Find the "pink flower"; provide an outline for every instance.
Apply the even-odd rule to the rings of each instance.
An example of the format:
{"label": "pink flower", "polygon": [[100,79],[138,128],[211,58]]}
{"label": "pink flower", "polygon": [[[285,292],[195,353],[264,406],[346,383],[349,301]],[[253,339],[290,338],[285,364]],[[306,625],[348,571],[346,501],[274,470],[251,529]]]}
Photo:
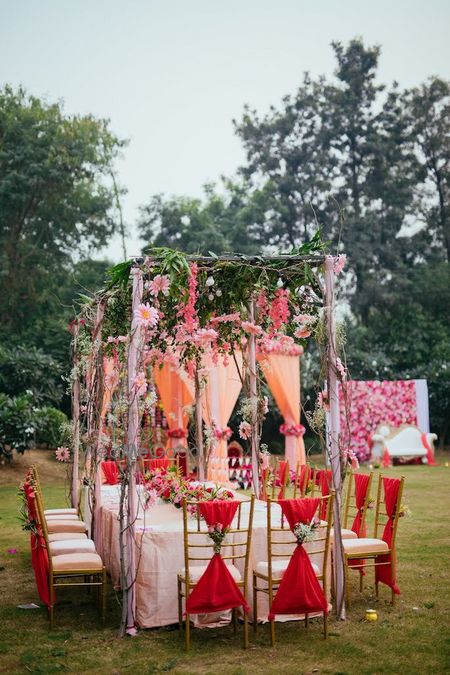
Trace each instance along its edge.
{"label": "pink flower", "polygon": [[64,446],[63,446],[56,448],[55,455],[56,459],[61,462],[68,462],[70,459],[70,452],[68,448]]}
{"label": "pink flower", "polygon": [[270,309],[270,316],[274,329],[277,330],[288,321],[290,314],[288,298],[289,298],[289,294],[287,290],[283,288],[281,288],[276,291],[275,296]]}
{"label": "pink flower", "polygon": [[144,371],[140,371],[135,378],[133,385],[135,389],[137,396],[142,396],[146,393],[147,389],[147,385],[146,376]]}
{"label": "pink flower", "polygon": [[249,439],[251,435],[252,431],[252,427],[251,426],[248,422],[244,421],[240,423],[239,428],[239,436],[243,439]]}
{"label": "pink flower", "polygon": [[11,548],[7,550],[8,554],[9,554],[13,555],[18,553],[17,549],[13,548]]}
{"label": "pink flower", "polygon": [[219,523],[218,522],[215,526],[215,528],[218,532],[222,532],[223,530],[223,524]]}
{"label": "pink flower", "polygon": [[134,318],[139,326],[143,326],[146,327],[150,326],[152,327],[156,326],[159,320],[159,314],[157,309],[151,306],[147,303],[141,303],[135,311]]}
{"label": "pink flower", "polygon": [[245,332],[251,335],[257,336],[262,334],[264,332],[263,331],[262,327],[252,322],[248,321],[244,321],[240,324]]}
{"label": "pink flower", "polygon": [[346,263],[347,256],[345,254],[341,254],[335,257],[334,258],[334,262],[333,266],[335,275],[338,275],[343,269]]}
{"label": "pink flower", "polygon": [[193,336],[193,342],[198,345],[202,346],[206,346],[217,339],[219,335],[215,330],[211,328],[210,329],[200,328]]}
{"label": "pink flower", "polygon": [[341,360],[338,356],[336,359],[336,369],[342,381],[345,381],[346,377],[346,369]]}
{"label": "pink flower", "polygon": [[297,338],[307,338],[311,335],[311,331],[308,329],[304,327],[300,327],[295,330],[294,335]]}
{"label": "pink flower", "polygon": [[161,292],[164,296],[168,296],[169,292],[170,284],[170,278],[166,275],[161,275],[159,274],[154,277],[154,279],[150,282],[149,287],[151,295],[156,296]]}

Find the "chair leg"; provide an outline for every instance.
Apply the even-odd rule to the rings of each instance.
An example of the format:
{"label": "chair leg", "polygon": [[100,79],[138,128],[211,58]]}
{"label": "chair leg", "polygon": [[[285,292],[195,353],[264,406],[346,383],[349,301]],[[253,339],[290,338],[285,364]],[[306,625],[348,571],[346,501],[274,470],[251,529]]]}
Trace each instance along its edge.
{"label": "chair leg", "polygon": [[178,614],[179,632],[180,637],[182,633],[182,625],[183,621],[182,614],[182,586],[181,581],[178,577],[177,583],[178,589]]}
{"label": "chair leg", "polygon": [[359,571],[360,577],[360,593],[363,593],[363,571],[362,567]]}
{"label": "chair leg", "polygon": [[50,629],[54,629],[54,609],[55,595],[53,581],[53,575],[50,575],[49,586],[49,597],[50,603],[48,611],[49,611],[49,615]]}
{"label": "chair leg", "polygon": [[249,639],[248,618],[248,613],[244,611],[244,633],[243,631],[244,637],[244,649],[248,649],[249,645]]}
{"label": "chair leg", "polygon": [[189,652],[190,646],[190,616],[187,612],[185,618],[185,650]]}
{"label": "chair leg", "polygon": [[101,615],[102,621],[104,624],[106,617],[106,613],[107,591],[107,577],[106,568],[103,568],[102,575],[101,598]]}
{"label": "chair leg", "polygon": [[270,627],[271,643],[272,648],[275,644],[275,621],[273,620],[271,621],[270,622]]}
{"label": "chair leg", "polygon": [[258,591],[257,586],[257,581],[255,575],[253,575],[253,630],[255,635],[257,631],[258,615],[257,595]]}
{"label": "chair leg", "polygon": [[327,639],[328,635],[328,613],[326,612],[324,612],[324,639]]}
{"label": "chair leg", "polygon": [[346,587],[345,591],[346,595],[346,603],[348,610],[350,607],[350,592],[349,581],[349,577],[348,568],[349,570],[348,562],[347,558],[344,558],[345,583],[345,587]]}
{"label": "chair leg", "polygon": [[234,608],[232,610],[232,615],[233,631],[234,635],[237,635],[237,610],[238,609]]}

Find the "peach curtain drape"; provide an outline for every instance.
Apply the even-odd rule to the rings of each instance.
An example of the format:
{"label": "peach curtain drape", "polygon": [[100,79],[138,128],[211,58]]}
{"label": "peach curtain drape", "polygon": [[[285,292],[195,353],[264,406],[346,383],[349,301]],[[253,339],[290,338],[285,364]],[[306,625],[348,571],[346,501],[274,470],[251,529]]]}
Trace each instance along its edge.
{"label": "peach curtain drape", "polygon": [[[261,355],[258,358],[266,380],[283,417],[286,424],[300,424],[300,356],[273,354]],[[297,463],[305,464],[305,451],[303,438],[298,436],[285,435],[285,456],[291,468],[295,470]]]}
{"label": "peach curtain drape", "polygon": [[[241,351],[236,351],[235,358],[231,356],[227,365],[220,361],[216,366],[211,362],[204,363],[207,370],[206,384],[203,391],[202,398],[203,418],[209,427],[217,427],[221,432],[225,430],[239,396],[242,386],[241,378],[243,370],[243,357]],[[210,456],[208,467],[208,479],[220,482],[228,482],[228,467],[227,444],[226,439],[219,439]]]}
{"label": "peach curtain drape", "polygon": [[[153,370],[154,380],[160,396],[169,428],[169,430],[182,429],[187,435],[188,417],[186,408],[194,403],[194,395],[192,385],[183,371],[176,369],[172,365],[165,363],[162,367],[156,366]],[[183,438],[169,438],[169,448],[181,445],[187,447],[187,437]]]}

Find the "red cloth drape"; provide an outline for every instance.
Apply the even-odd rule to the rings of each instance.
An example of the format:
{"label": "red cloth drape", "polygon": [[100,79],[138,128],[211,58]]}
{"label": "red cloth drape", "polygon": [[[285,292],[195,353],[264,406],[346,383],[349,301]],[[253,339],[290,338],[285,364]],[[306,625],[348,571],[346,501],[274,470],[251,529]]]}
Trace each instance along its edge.
{"label": "red cloth drape", "polygon": [[278,499],[283,499],[285,495],[285,491],[288,469],[289,471],[289,462],[285,460],[279,461],[278,471],[278,475],[277,477],[280,484],[281,488],[278,495]]}
{"label": "red cloth drape", "polygon": [[305,464],[300,466],[300,472],[297,478],[297,486],[302,490],[306,489],[310,480],[311,480],[311,476],[312,472],[311,467]]}
{"label": "red cloth drape", "polygon": [[[362,520],[362,510],[366,496],[370,475],[357,473],[358,474],[354,474],[355,488],[355,498],[356,506],[358,510],[351,527],[352,531],[356,533],[358,537],[364,538],[366,535],[366,526],[365,521]],[[357,566],[361,574],[365,575],[363,568],[359,566],[365,564],[364,559],[348,560],[349,567],[353,567]]]}
{"label": "red cloth drape", "polygon": [[422,432],[421,437],[421,441],[423,446],[427,451],[427,459],[428,465],[432,466],[436,466],[437,465],[434,459],[434,454],[432,448],[429,443],[428,441],[427,434]]}
{"label": "red cloth drape", "polygon": [[366,497],[370,476],[367,474],[356,473],[358,474],[354,474],[355,488],[355,497],[356,507],[358,510],[351,527],[352,531],[355,532],[358,537],[366,537],[366,529],[365,520],[363,523],[362,511]]}
{"label": "red cloth drape", "polygon": [[[398,494],[401,482],[399,479],[383,477],[383,482],[386,512],[388,519],[383,532],[382,539],[391,547],[393,532],[393,522],[396,509]],[[388,554],[383,556],[379,556],[377,562],[387,562],[388,564],[375,566],[375,578],[376,582],[381,582],[391,587],[395,594],[401,594],[396,581],[392,554]]]}
{"label": "red cloth drape", "polygon": [[[332,480],[332,470],[322,470],[319,472],[319,484],[321,492],[322,497],[327,497],[330,493],[330,488]],[[326,519],[327,505],[327,501],[322,501],[320,506],[319,515],[322,520]]]}
{"label": "red cloth drape", "polygon": [[114,485],[119,483],[119,472],[118,467],[115,461],[110,460],[106,460],[101,462],[101,466],[105,480],[106,484],[110,485]]}
{"label": "red cloth drape", "polygon": [[[189,596],[186,603],[186,612],[194,614],[221,611],[241,606],[248,613],[249,607],[245,598],[233,578],[220,554],[216,552],[211,559],[205,571]],[[231,524],[239,504],[239,501],[227,501],[214,500],[200,503],[200,512],[208,526],[222,525],[224,529],[228,528]]]}
{"label": "red cloth drape", "polygon": [[36,523],[37,533],[31,532],[31,556],[38,594],[44,604],[49,608],[50,602],[50,596],[48,576],[49,572],[49,560],[44,538],[40,525],[38,523],[36,501],[34,490],[35,489],[25,481],[24,488],[27,501],[29,519]]}
{"label": "red cloth drape", "polygon": [[[277,614],[308,614],[314,612],[328,612],[328,604],[321,586],[317,578],[308,555],[302,544],[298,544],[290,560],[270,609],[269,620],[273,620]],[[309,524],[317,511],[320,502],[319,498],[304,498],[302,499],[280,500],[279,503],[291,529],[299,522]]]}

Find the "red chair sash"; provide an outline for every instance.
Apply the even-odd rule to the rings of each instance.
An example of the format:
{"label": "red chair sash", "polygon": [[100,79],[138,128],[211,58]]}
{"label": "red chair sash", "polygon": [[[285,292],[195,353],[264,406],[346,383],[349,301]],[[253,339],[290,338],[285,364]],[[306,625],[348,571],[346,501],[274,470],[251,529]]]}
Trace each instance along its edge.
{"label": "red chair sash", "polygon": [[144,462],[144,470],[168,469],[170,465],[170,460],[167,458],[150,458],[148,459],[144,459],[143,464]]}
{"label": "red chair sash", "polygon": [[[298,544],[295,549],[287,568],[283,575],[280,585],[271,606],[268,618],[271,622],[276,615],[289,614],[307,614],[315,612],[328,612],[328,604],[321,586],[317,578],[308,555],[302,544]],[[320,501],[317,497],[291,500],[280,500],[279,503],[291,529],[299,522],[307,524],[311,522],[318,508]]]}
{"label": "red chair sash", "polygon": [[111,485],[115,485],[119,483],[119,470],[116,462],[112,460],[106,460],[101,462],[101,466],[105,480],[106,484]]}
{"label": "red chair sash", "polygon": [[37,521],[36,499],[33,487],[25,481],[24,487],[28,510],[28,517],[36,523],[37,533],[31,532],[31,557],[38,593],[41,600],[48,608],[50,605],[50,594],[48,577],[49,573],[49,562],[48,555],[42,531]]}
{"label": "red chair sash", "polygon": [[358,537],[366,537],[366,529],[365,520],[363,523],[363,515],[362,511],[366,497],[370,476],[367,474],[356,473],[358,474],[354,474],[355,488],[355,497],[356,507],[358,510],[351,527],[352,531],[355,532]]}
{"label": "red chair sash", "polygon": [[[331,470],[323,470],[320,472],[319,483],[322,497],[327,497],[330,493],[330,487],[332,480],[332,474]],[[320,507],[319,515],[322,520],[326,519],[327,502],[322,500]]]}
{"label": "red chair sash", "polygon": [[300,466],[300,472],[298,477],[298,481],[297,486],[302,490],[307,487],[309,482],[311,479],[311,474],[312,472],[310,467],[305,464]]}
{"label": "red chair sash", "polygon": [[284,498],[287,475],[289,465],[288,461],[279,461],[278,472],[278,480],[280,484],[281,488],[278,495],[278,499]]}
{"label": "red chair sash", "polygon": [[[230,609],[242,606],[245,612],[249,611],[249,607],[244,596],[233,578],[220,554],[216,552],[211,559],[205,571],[198,581],[192,592],[189,596],[186,603],[186,612],[190,614],[208,613]],[[239,504],[239,501],[227,501],[214,500],[200,503],[200,512],[209,527],[221,524],[225,530],[230,527]]]}
{"label": "red chair sash", "polygon": [[[382,538],[390,548],[392,543],[394,519],[400,485],[401,483],[400,479],[396,479],[383,477],[383,482],[386,512],[388,519],[383,532]],[[375,576],[376,582],[382,582],[389,586],[397,594],[401,594],[396,581],[392,554],[388,554],[383,556],[379,556],[379,562],[385,562],[389,564],[375,566]]]}

